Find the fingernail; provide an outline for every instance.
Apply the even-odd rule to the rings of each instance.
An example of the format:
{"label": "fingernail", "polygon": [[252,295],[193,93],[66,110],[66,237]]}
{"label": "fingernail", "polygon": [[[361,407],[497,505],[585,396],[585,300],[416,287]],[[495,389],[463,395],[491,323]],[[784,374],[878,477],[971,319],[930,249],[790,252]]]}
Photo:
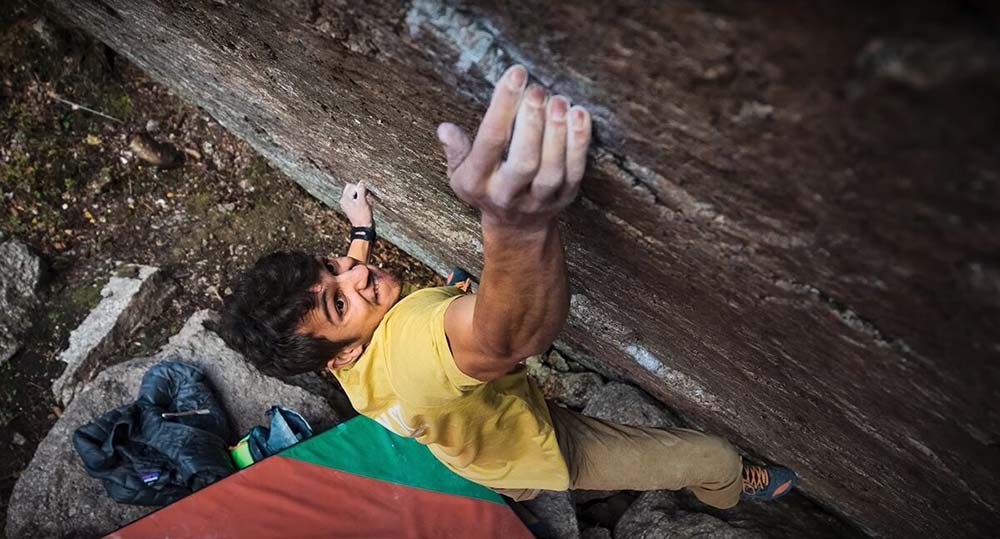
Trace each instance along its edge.
{"label": "fingernail", "polygon": [[571,121],[576,129],[584,128],[584,124],[586,120],[586,114],[584,110],[580,108],[574,108],[571,114]]}
{"label": "fingernail", "polygon": [[532,105],[537,106],[541,106],[544,101],[546,92],[541,86],[533,84],[532,86],[528,88],[527,94],[528,102]]}
{"label": "fingernail", "polygon": [[507,77],[507,85],[513,90],[519,91],[523,89],[527,80],[527,70],[522,66],[516,65],[509,69]]}
{"label": "fingernail", "polygon": [[551,114],[554,119],[561,120],[565,118],[568,107],[568,104],[566,100],[560,96],[556,96],[550,100],[551,106]]}

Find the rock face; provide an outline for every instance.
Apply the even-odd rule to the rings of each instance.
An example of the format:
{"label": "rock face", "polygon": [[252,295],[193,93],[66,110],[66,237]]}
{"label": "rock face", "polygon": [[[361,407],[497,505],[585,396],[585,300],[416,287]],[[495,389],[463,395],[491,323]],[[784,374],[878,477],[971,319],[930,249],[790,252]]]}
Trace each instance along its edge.
{"label": "rock face", "polygon": [[641,390],[630,385],[617,382],[610,382],[595,391],[583,410],[582,414],[616,423],[627,425],[660,428],[678,426],[678,420]]}
{"label": "rock face", "polygon": [[672,494],[665,491],[652,491],[642,494],[638,499],[620,519],[614,529],[614,537],[625,539],[684,539],[708,537],[723,539],[739,539],[764,538],[763,534],[732,527],[725,522],[708,514],[696,513],[688,513],[677,509]]}
{"label": "rock face", "polygon": [[141,265],[124,265],[119,267],[101,291],[102,300],[88,315],[84,321],[71,333],[68,348],[60,354],[59,359],[66,364],[66,369],[53,383],[53,393],[57,401],[67,404],[72,400],[81,382],[86,381],[100,368],[99,361],[117,347],[140,325],[161,313],[164,301],[174,290],[173,284],[167,281],[160,269]]}
{"label": "rock face", "polygon": [[0,244],[0,365],[10,359],[21,346],[21,339],[30,327],[31,321],[38,303],[36,291],[42,275],[42,262],[22,243],[16,240],[7,240]]}
{"label": "rock face", "polygon": [[537,524],[532,526],[532,531],[541,539],[579,539],[580,535],[575,508],[570,493],[566,491],[561,492],[543,491],[534,499],[521,502],[538,520]]}
{"label": "rock face", "polygon": [[322,398],[261,374],[213,333],[203,328],[202,323],[213,315],[208,311],[201,311],[192,316],[178,335],[174,336],[164,348],[153,357],[135,359],[109,368],[101,373],[91,382],[83,386],[38,448],[32,461],[15,486],[9,505],[6,530],[8,538],[63,537],[94,537],[103,535],[153,510],[148,507],[137,507],[117,504],[106,495],[100,481],[87,476],[70,442],[76,428],[109,410],[134,400],[141,378],[150,366],[163,359],[171,358],[194,364],[206,372],[239,433],[246,433],[252,426],[265,423],[264,413],[273,404],[279,404],[298,410],[318,430],[337,422],[338,418]]}
{"label": "rock face", "polygon": [[525,363],[528,374],[539,387],[546,398],[560,402],[572,408],[578,409],[584,407],[590,399],[592,394],[603,384],[603,379],[597,374],[590,372],[562,372],[548,366],[536,356],[527,359]]}
{"label": "rock face", "polygon": [[581,533],[581,539],[612,539],[612,536],[610,530],[600,527],[591,527],[593,528],[588,528]]}
{"label": "rock face", "polygon": [[[1000,434],[998,345],[1000,306],[992,293],[1000,248],[1000,154],[994,150],[1000,105],[993,62],[952,84],[947,77],[903,91],[888,82],[849,100],[844,90],[866,43],[906,36],[912,29],[954,20],[955,27],[927,33],[946,43],[978,30],[951,6],[933,2],[900,10],[878,4],[778,5],[760,0],[728,4],[615,2],[529,3],[402,1],[253,3],[194,0],[179,5],[152,0],[52,1],[54,7],[246,139],[311,193],[334,206],[344,180],[371,177],[382,235],[433,267],[459,265],[478,272],[481,252],[476,215],[450,194],[433,130],[444,119],[474,128],[497,73],[513,60],[525,63],[541,84],[591,108],[597,137],[581,199],[562,216],[573,297],[570,319],[558,346],[604,372],[632,381],[694,423],[727,437],[757,456],[789,465],[803,475],[801,489],[869,533],[887,535],[987,535],[1000,526],[1000,459],[992,458]],[[888,29],[901,35],[872,35],[872,28]]]}

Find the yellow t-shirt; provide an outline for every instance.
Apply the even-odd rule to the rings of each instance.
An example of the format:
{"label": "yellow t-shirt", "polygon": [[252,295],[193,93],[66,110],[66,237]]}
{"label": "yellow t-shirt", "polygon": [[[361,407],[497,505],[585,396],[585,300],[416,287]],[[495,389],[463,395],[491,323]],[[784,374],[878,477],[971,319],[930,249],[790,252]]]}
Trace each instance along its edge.
{"label": "yellow t-shirt", "polygon": [[378,327],[369,346],[355,364],[333,371],[358,412],[373,419],[400,436],[411,437],[426,445],[441,462],[463,477],[491,488],[566,490],[569,482],[567,467],[558,447],[550,416],[541,392],[527,377],[523,365],[499,379],[484,383],[464,374],[456,365],[445,336],[444,317],[447,307],[462,294],[456,287],[422,289],[403,299],[389,311]]}

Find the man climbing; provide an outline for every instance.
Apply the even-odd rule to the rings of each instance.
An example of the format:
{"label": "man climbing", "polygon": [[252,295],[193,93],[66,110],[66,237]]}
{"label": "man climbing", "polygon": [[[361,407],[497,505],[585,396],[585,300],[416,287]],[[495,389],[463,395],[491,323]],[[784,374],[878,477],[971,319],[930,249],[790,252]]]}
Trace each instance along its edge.
{"label": "man climbing", "polygon": [[542,489],[648,490],[689,488],[700,501],[719,508],[733,507],[742,497],[771,500],[790,491],[796,475],[783,467],[744,465],[734,447],[721,438],[686,429],[649,429],[610,424],[548,403],[526,376],[522,360],[547,350],[563,326],[569,306],[564,257],[556,216],[575,199],[584,171],[591,130],[590,114],[561,95],[548,96],[542,87],[528,84],[528,72],[515,65],[500,78],[473,142],[454,124],[439,125],[438,134],[446,156],[450,184],[457,197],[481,211],[484,259],[478,294],[464,294],[455,287],[423,289],[400,300],[400,281],[391,274],[350,257],[322,258],[300,253],[277,253],[264,257],[242,276],[233,295],[228,298],[223,321],[228,340],[263,369],[289,374],[327,368],[337,377],[356,410],[401,436],[412,437],[426,445],[439,460],[460,475],[517,499],[528,499]]}

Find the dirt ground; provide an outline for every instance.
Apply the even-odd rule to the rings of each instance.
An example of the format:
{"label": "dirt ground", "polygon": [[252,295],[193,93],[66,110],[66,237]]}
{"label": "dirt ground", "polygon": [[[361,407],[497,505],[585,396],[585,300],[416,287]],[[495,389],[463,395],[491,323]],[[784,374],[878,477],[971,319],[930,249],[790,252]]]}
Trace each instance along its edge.
{"label": "dirt ground", "polygon": [[[299,249],[320,253],[346,253],[348,224],[336,211],[316,201],[198,108],[187,105],[104,46],[41,17],[35,8],[18,4],[0,14],[0,227],[5,237],[23,240],[41,256],[49,270],[40,292],[44,305],[24,348],[0,370],[0,523],[2,530],[11,489],[40,442],[61,412],[50,391],[51,380],[63,370],[57,359],[71,331],[98,301],[100,289],[117,262],[137,262],[167,269],[180,288],[159,317],[138,332],[116,359],[122,360],[154,352],[196,309],[220,307],[234,274],[263,254],[279,249]],[[375,263],[399,274],[405,281],[424,285],[443,284],[439,276],[391,245],[380,241],[374,252]],[[130,138],[142,133],[175,147],[184,160],[177,168],[162,170],[147,164],[130,149]],[[85,106],[112,118],[89,112]]]}

